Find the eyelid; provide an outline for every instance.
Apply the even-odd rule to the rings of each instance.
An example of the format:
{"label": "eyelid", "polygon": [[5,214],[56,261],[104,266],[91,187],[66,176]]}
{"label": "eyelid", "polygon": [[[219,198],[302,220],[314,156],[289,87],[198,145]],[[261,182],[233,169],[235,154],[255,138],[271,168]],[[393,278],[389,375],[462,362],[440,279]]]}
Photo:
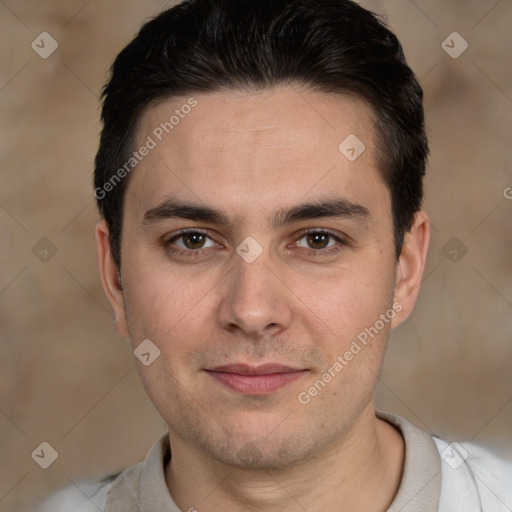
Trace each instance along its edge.
{"label": "eyelid", "polygon": [[309,234],[317,234],[317,233],[329,235],[330,236],[337,241],[341,243],[348,243],[348,237],[342,233],[334,232],[328,229],[322,228],[308,228],[301,231],[299,236],[298,234],[297,239],[298,240],[302,239],[305,236]]}
{"label": "eyelid", "polygon": [[[199,228],[185,228],[169,237],[164,237],[164,245],[169,245],[185,235],[192,233],[201,235],[217,243],[208,231],[203,230]],[[191,250],[193,249],[186,249],[178,248],[184,251],[191,252],[199,252],[204,249]]]}

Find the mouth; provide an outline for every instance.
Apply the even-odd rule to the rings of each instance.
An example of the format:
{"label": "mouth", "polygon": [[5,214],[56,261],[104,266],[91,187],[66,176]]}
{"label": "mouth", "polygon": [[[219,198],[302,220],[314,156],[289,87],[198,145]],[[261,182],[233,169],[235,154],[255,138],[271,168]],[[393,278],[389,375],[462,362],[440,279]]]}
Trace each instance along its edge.
{"label": "mouth", "polygon": [[279,364],[269,363],[257,366],[253,366],[244,364],[234,364],[221,366],[205,370],[209,375],[222,385],[233,391],[248,395],[266,395],[278,390],[293,382],[308,373],[308,369],[295,368]]}

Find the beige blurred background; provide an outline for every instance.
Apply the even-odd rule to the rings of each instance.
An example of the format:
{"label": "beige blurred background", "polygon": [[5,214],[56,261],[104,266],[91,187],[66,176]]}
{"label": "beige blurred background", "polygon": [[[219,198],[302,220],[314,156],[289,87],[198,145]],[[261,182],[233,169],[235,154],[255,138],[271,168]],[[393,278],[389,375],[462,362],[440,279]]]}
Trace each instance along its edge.
{"label": "beige blurred background", "polygon": [[[114,333],[113,321],[97,275],[93,230],[97,217],[92,194],[92,167],[100,128],[98,96],[114,56],[133,36],[142,22],[173,3],[154,0],[1,0],[0,9],[0,323],[0,511],[17,511],[50,491],[87,477],[98,478],[141,460],[164,426],[145,394],[137,376],[129,344]],[[417,308],[408,322],[393,333],[378,391],[378,407],[400,414],[422,428],[450,440],[472,440],[496,450],[512,451],[512,231],[512,188],[511,144],[512,122],[512,0],[393,0],[362,2],[365,6],[386,14],[424,88],[428,128],[432,150],[426,185],[426,207],[432,218],[433,234],[424,281]],[[55,463],[44,471],[31,459],[31,452],[45,440],[60,454]],[[49,32],[60,46],[48,59],[42,59],[30,46],[42,32]],[[440,44],[455,30],[470,46],[457,60],[448,55]]]}

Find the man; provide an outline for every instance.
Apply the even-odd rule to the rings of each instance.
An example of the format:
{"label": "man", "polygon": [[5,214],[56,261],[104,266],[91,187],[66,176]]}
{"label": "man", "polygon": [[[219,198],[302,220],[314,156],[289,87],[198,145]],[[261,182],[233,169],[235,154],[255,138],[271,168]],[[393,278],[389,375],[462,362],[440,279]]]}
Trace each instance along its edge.
{"label": "man", "polygon": [[428,148],[425,134],[421,88],[407,65],[397,38],[371,13],[347,0],[189,0],[165,12],[147,24],[117,58],[104,93],[103,128],[95,169],[95,194],[102,217],[96,229],[99,267],[104,289],[115,314],[117,332],[132,340],[136,363],[148,395],[168,426],[168,433],[157,441],[144,462],[96,484],[63,491],[46,504],[45,510],[126,512],[359,511],[512,511],[512,466],[477,446],[465,443],[449,445],[395,415],[375,410],[375,390],[390,331],[409,316],[417,299],[429,241],[428,215],[422,210],[422,185]]}

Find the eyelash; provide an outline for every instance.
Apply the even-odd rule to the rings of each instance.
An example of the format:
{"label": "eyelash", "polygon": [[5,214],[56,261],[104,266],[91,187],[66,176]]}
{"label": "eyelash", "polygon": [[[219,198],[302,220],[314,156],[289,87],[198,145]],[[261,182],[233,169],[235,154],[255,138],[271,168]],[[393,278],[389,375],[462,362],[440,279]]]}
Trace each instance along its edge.
{"label": "eyelash", "polygon": [[[319,250],[303,248],[308,251],[308,256],[323,256],[337,253],[337,252],[341,251],[343,246],[347,246],[348,242],[344,238],[340,237],[329,231],[324,229],[319,229],[311,228],[302,232],[297,240],[297,242],[309,234],[323,234],[327,235],[336,241],[337,245]],[[164,242],[165,247],[171,252],[190,257],[197,257],[208,251],[209,248],[205,249],[184,249],[173,247],[173,243],[177,240],[188,234],[198,234],[211,239],[211,238],[207,232],[197,229],[192,228],[190,229],[182,230],[177,234]]]}

